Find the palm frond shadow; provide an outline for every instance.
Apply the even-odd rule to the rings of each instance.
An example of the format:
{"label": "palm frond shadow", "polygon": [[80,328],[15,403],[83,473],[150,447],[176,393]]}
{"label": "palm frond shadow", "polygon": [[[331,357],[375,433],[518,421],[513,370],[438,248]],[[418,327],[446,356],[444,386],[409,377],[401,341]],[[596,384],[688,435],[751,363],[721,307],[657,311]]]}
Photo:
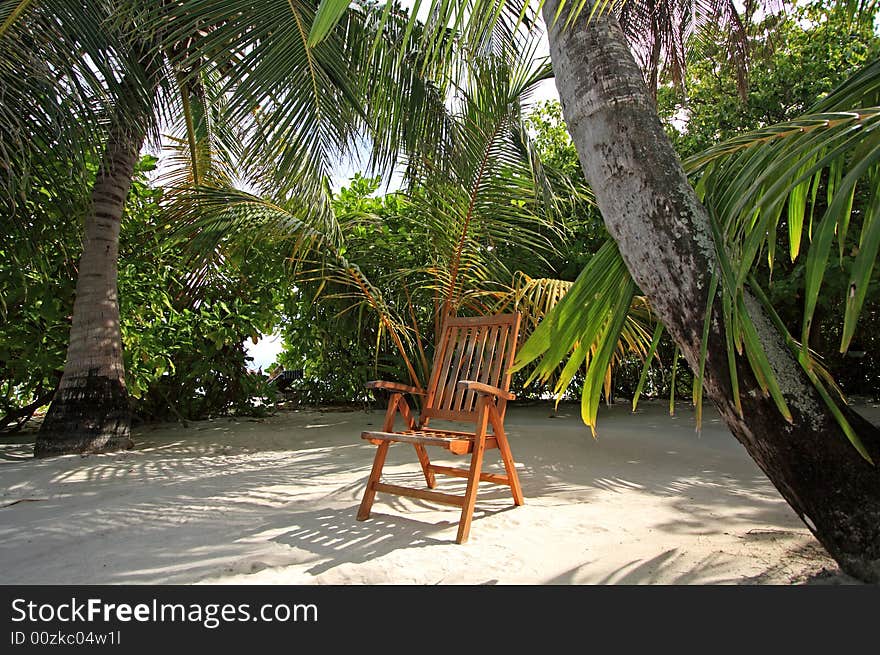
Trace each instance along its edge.
{"label": "palm frond shadow", "polygon": [[296,519],[286,532],[273,538],[275,542],[311,553],[317,560],[308,570],[309,574],[318,575],[336,567],[342,563],[351,564],[363,563],[397,550],[412,548],[422,548],[438,545],[449,545],[450,539],[442,533],[455,525],[455,521],[427,522],[396,515],[374,512],[370,520],[362,522],[354,521],[357,505],[341,509],[307,512],[297,515]]}
{"label": "palm frond shadow", "polygon": [[[708,555],[695,564],[684,564],[687,560],[686,554],[676,549],[669,549],[651,558],[629,562],[594,583],[604,585],[616,584],[625,585],[652,584],[698,584],[710,581],[714,584],[736,583],[738,578],[718,578],[716,574],[723,572],[726,563],[723,557],[718,554]],[[578,573],[582,567],[591,562],[586,562],[582,565],[572,568],[546,582],[548,584],[578,584]]]}
{"label": "palm frond shadow", "polygon": [[[9,582],[187,583],[277,568],[278,575],[301,575],[304,582],[341,567],[356,566],[394,552],[430,548],[453,548],[457,509],[380,494],[370,520],[360,523],[354,517],[371,464],[372,449],[358,443],[359,430],[375,418],[357,413],[337,416],[334,426],[319,416],[271,433],[273,441],[254,449],[250,430],[266,430],[262,424],[237,425],[238,434],[219,421],[182,439],[177,432],[167,438],[157,431],[140,440],[146,450],[113,455],[52,461],[5,459],[0,463],[4,480],[27,479],[25,484],[9,484],[3,501],[38,497],[41,503],[22,502],[0,509],[0,557]],[[490,485],[481,488],[475,520],[489,528],[496,521],[553,514],[555,506],[588,509],[612,494],[638,494],[659,499],[669,511],[650,527],[666,537],[749,532],[757,527],[806,532],[763,476],[743,454],[738,461],[728,452],[739,447],[729,438],[708,428],[700,439],[687,428],[672,429],[660,407],[630,415],[627,407],[606,408],[599,442],[590,437],[574,411],[568,418],[548,420],[530,408],[511,408],[507,423],[526,498],[526,508],[513,509],[507,489]],[[87,544],[99,569],[72,568],[60,560],[34,558],[33,549],[50,552],[72,536]],[[424,487],[412,448],[392,448],[386,469],[388,482]],[[608,514],[600,525],[584,525],[584,530],[626,530],[626,516]],[[508,546],[531,531],[503,530]],[[461,480],[441,480],[444,490],[459,492]],[[142,546],[133,560],[125,545],[134,538]],[[646,444],[645,431],[659,434]],[[539,447],[525,447],[533,440],[543,441]]]}

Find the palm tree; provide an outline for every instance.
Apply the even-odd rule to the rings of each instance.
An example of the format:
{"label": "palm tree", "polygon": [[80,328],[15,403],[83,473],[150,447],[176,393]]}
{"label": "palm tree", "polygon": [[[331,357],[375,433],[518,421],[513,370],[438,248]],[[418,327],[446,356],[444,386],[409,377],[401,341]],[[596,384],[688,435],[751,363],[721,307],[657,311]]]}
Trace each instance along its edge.
{"label": "palm tree", "polygon": [[[0,69],[10,89],[11,128],[0,133],[0,147],[18,167],[3,180],[10,195],[21,191],[29,157],[67,156],[100,143],[104,144],[87,214],[67,360],[60,385],[41,428],[35,449],[36,456],[106,451],[131,446],[116,285],[119,226],[137,158],[150,131],[158,142],[158,124],[181,126],[176,139],[186,152],[175,158],[180,172],[171,176],[173,208],[197,211],[190,189],[199,185],[228,183],[232,175],[255,186],[271,187],[276,196],[295,196],[316,221],[327,217],[326,180],[336,158],[350,149],[356,135],[370,126],[362,108],[377,90],[365,80],[389,77],[396,60],[383,59],[374,38],[375,11],[352,11],[328,33],[320,46],[307,46],[307,35],[317,7],[312,2],[264,2],[256,10],[251,2],[227,2],[195,7],[179,2],[80,3],[65,0],[7,1],[0,4],[0,47],[5,65]],[[35,112],[29,103],[34,87],[42,90],[45,100]],[[406,94],[413,80],[394,79],[395,93]],[[382,116],[389,126],[397,123],[393,107]],[[82,119],[88,129],[82,129],[71,117]]]}
{"label": "palm tree", "polygon": [[[272,238],[286,238],[291,243],[290,258],[295,264],[292,281],[300,291],[334,306],[342,313],[360,313],[366,308],[378,323],[378,332],[392,341],[414,386],[424,384],[432,333],[437,333],[440,321],[449,314],[483,312],[497,302],[493,292],[513,276],[508,244],[515,244],[533,271],[543,256],[552,253],[563,232],[553,223],[557,191],[551,183],[552,173],[541,167],[523,125],[521,102],[548,73],[547,62],[531,60],[536,40],[519,51],[485,52],[462,67],[457,78],[446,80],[455,95],[444,104],[442,92],[434,99],[439,139],[420,139],[406,148],[406,210],[398,217],[420,258],[384,271],[373,264],[375,230],[382,219],[369,213],[331,214],[319,220],[305,212],[298,199],[262,197],[230,188],[200,188],[192,191],[199,212],[187,207],[180,214],[181,232],[192,236],[191,249],[213,254],[224,241],[227,248],[251,241],[255,230],[272,230]],[[416,308],[433,307],[432,321],[416,315]]]}
{"label": "palm tree", "polygon": [[[806,359],[797,356],[760,300],[759,291],[744,284],[751,262],[746,255],[734,273],[726,264],[725,243],[706,208],[701,204],[665,135],[619,28],[611,16],[589,19],[583,14],[567,30],[558,22],[550,30],[551,55],[565,115],[586,176],[594,189],[607,226],[629,270],[694,371],[700,372],[706,393],[714,401],[730,429],[810,529],[847,572],[867,580],[880,580],[880,475],[870,460],[880,457],[880,431],[846,407],[826,402]],[[860,438],[861,454],[843,434],[837,415],[842,414]],[[559,3],[548,0],[543,13],[551,24]],[[724,290],[722,298],[715,297],[719,282]],[[601,157],[586,157],[585,153],[601,153]],[[745,210],[754,218],[754,205]]]}
{"label": "palm tree", "polygon": [[[151,103],[158,90],[160,62],[149,40],[123,38],[119,25],[111,25],[112,7],[107,3],[72,3],[61,0],[43,3],[5,3],[0,13],[6,17],[0,37],[3,55],[22,67],[17,70],[5,69],[13,99],[20,102],[22,91],[43,88],[39,110],[27,109],[12,122],[37,145],[22,145],[20,139],[3,139],[17,170],[9,177],[12,184],[27,177],[28,158],[60,156],[88,150],[99,137],[104,143],[84,223],[83,253],[80,259],[70,343],[64,373],[37,441],[35,455],[40,456],[61,452],[82,452],[129,447],[129,411],[125,387],[116,286],[116,264],[120,219],[137,159],[152,122]],[[87,129],[73,131],[65,112],[83,121]]]}

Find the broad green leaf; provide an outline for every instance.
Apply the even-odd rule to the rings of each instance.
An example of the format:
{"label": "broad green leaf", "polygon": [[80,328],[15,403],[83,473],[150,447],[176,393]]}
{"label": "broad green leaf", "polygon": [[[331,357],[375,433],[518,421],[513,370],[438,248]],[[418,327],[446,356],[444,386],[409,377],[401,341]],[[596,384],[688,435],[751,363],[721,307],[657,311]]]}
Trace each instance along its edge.
{"label": "broad green leaf", "polygon": [[[839,425],[851,443],[862,456],[867,461],[873,465],[874,463],[863,443],[831,396],[824,387],[815,372],[808,366],[806,362],[802,362],[802,367]],[[802,352],[800,356],[805,356]]]}
{"label": "broad green leaf", "polygon": [[[798,255],[801,246],[804,221],[807,205],[807,197],[813,179],[806,179],[798,184],[790,191],[788,202],[788,222],[790,255],[791,261],[795,261]],[[801,166],[798,172],[798,177],[802,176],[815,161],[809,160]]]}
{"label": "broad green leaf", "polygon": [[308,48],[314,47],[320,43],[331,31],[337,24],[349,7],[350,0],[321,0],[309,33],[307,43]]}
{"label": "broad green leaf", "polygon": [[693,401],[696,411],[696,428],[699,433],[701,429],[702,415],[703,383],[709,336],[714,303],[717,292],[719,279],[719,275],[716,270],[712,276],[706,305],[703,328],[700,347],[699,370],[694,378]]}
{"label": "broad green leaf", "polygon": [[590,427],[594,436],[596,435],[596,422],[601,391],[612,356],[630,307],[635,288],[634,283],[630,277],[626,282],[623,290],[619,293],[616,304],[608,318],[607,327],[596,337],[599,344],[598,351],[589,364],[584,384],[581,407],[582,418]]}
{"label": "broad green leaf", "polygon": [[789,422],[794,421],[791,412],[784,398],[775,374],[765,352],[759,336],[741,297],[737,300],[740,305],[740,317],[743,328],[743,334],[747,358],[760,384],[770,395],[783,417]]}
{"label": "broad green leaf", "polygon": [[845,352],[848,348],[855,331],[859,315],[866,296],[872,273],[877,260],[878,248],[880,244],[880,190],[877,185],[880,181],[880,174],[876,173],[869,179],[873,189],[872,196],[865,212],[858,253],[853,264],[849,280],[846,302],[844,324],[840,349],[841,353]]}
{"label": "broad green leaf", "polygon": [[801,341],[805,349],[808,345],[811,324],[828,260],[830,248],[840,212],[851,207],[857,177],[849,173],[839,187],[831,204],[825,213],[807,255],[805,277],[805,304],[803,316]]}
{"label": "broad green leaf", "polygon": [[739,385],[737,366],[737,352],[734,336],[738,331],[733,318],[732,299],[728,293],[722,293],[722,311],[724,324],[728,369],[730,377],[731,387],[734,404],[741,419],[743,414]]}

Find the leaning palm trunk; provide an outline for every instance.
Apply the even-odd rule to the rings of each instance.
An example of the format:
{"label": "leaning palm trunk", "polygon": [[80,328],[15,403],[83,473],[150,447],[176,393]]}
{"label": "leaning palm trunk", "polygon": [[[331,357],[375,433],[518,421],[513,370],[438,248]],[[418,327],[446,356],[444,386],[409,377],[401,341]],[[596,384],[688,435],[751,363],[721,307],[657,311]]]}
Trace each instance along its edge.
{"label": "leaning palm trunk", "polygon": [[120,328],[117,282],[117,261],[121,218],[137,160],[145,138],[145,120],[136,125],[130,116],[120,112],[110,129],[102,161],[93,187],[90,208],[85,218],[83,248],[79,267],[71,330],[66,362],[61,382],[40,430],[35,446],[35,456],[40,457],[69,453],[90,453],[129,448],[133,445],[130,435],[130,411],[126,387]]}
{"label": "leaning palm trunk", "polygon": [[[555,26],[553,22],[560,0],[548,0],[542,9],[548,24],[551,55],[564,114],[587,179],[593,188],[608,230],[616,241],[626,265],[695,371],[699,369],[701,340],[712,272],[718,268],[708,212],[698,201],[661,126],[652,101],[620,29],[613,17],[588,19],[589,7],[566,29],[566,11]],[[792,414],[792,422],[786,420],[771,399],[763,395],[744,356],[735,363],[740,383],[742,413],[735,405],[720,305],[716,300],[710,327],[703,386],[731,430],[806,525],[847,573],[868,581],[880,582],[880,470],[861,456],[851,444],[758,303],[748,297],[744,300]],[[842,408],[874,462],[880,462],[880,431],[846,408]]]}

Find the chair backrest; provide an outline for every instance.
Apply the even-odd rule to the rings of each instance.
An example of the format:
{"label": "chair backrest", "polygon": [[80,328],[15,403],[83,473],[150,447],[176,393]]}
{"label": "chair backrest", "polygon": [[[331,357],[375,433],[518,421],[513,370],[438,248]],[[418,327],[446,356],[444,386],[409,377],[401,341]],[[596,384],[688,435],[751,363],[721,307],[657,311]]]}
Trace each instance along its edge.
{"label": "chair backrest", "polygon": [[[477,422],[476,393],[463,391],[457,387],[458,380],[471,380],[508,390],[511,377],[509,370],[513,363],[516,350],[520,321],[520,313],[514,313],[480,317],[450,317],[443,326],[436,351],[424,408],[419,416],[424,425],[430,418]],[[498,406],[502,418],[506,407],[506,401],[499,399]]]}

